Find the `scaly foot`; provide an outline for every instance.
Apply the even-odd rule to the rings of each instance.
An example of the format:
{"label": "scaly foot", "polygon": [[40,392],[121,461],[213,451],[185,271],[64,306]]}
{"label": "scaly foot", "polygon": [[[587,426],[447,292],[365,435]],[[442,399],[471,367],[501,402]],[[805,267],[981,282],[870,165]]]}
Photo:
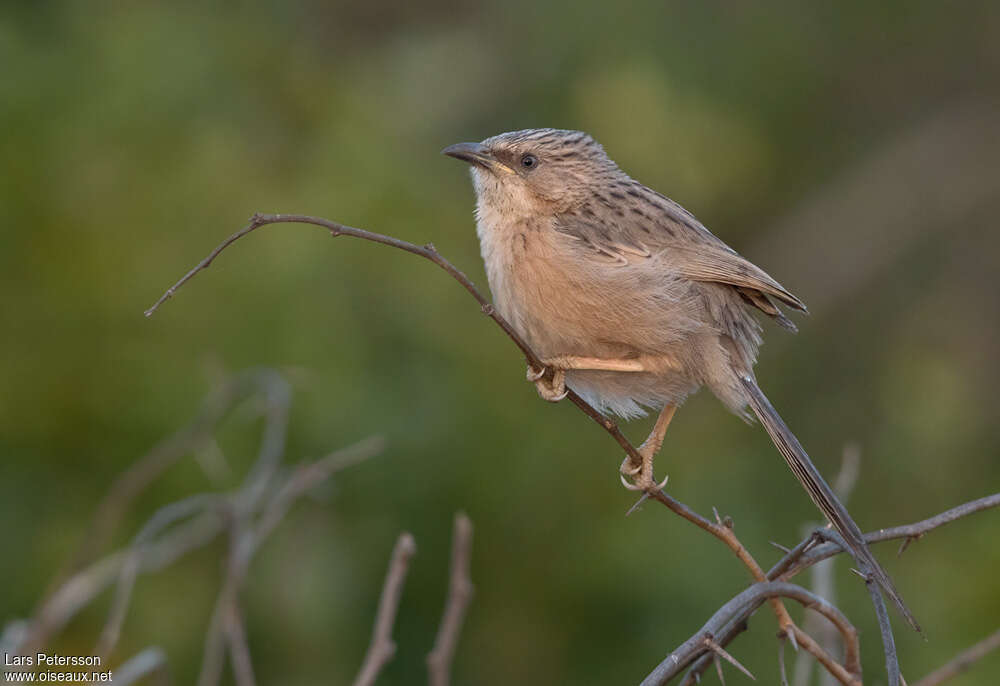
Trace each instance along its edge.
{"label": "scaly foot", "polygon": [[653,459],[654,451],[651,446],[645,443],[637,450],[642,458],[641,464],[637,466],[632,466],[631,458],[626,457],[620,467],[620,476],[623,486],[630,491],[653,492],[663,490],[669,479],[669,475],[661,482],[656,482],[653,472]]}
{"label": "scaly foot", "polygon": [[545,400],[551,402],[558,402],[564,399],[568,394],[568,390],[565,384],[565,370],[559,369],[554,369],[551,380],[546,378],[547,367],[537,370],[530,366],[527,366],[526,375],[527,380],[535,384],[539,395]]}

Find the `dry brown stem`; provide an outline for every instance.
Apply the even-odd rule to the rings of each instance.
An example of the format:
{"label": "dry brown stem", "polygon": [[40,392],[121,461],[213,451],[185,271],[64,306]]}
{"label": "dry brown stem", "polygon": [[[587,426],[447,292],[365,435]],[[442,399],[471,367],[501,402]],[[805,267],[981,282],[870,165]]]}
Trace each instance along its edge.
{"label": "dry brown stem", "polygon": [[463,513],[457,513],[454,522],[450,570],[449,586],[442,618],[433,648],[427,657],[429,681],[430,686],[450,686],[451,666],[466,611],[474,590],[469,573],[473,528],[471,520]]}
{"label": "dry brown stem", "polygon": [[384,665],[395,655],[396,645],[392,638],[392,632],[410,560],[416,551],[416,545],[412,535],[404,531],[397,541],[391,559],[379,603],[371,641],[359,672],[352,686],[373,686]]}

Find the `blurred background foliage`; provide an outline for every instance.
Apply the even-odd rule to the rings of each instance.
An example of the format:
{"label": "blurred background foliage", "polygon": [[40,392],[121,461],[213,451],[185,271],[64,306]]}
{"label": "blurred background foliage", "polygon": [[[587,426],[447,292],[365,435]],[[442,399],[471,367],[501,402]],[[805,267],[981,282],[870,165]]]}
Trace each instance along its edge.
{"label": "blurred background foliage", "polygon": [[[141,314],[161,291],[256,210],[311,213],[436,246],[484,287],[466,170],[437,153],[447,144],[525,127],[548,126],[589,130],[628,172],[676,199],[813,307],[796,338],[769,326],[758,375],[825,473],[835,474],[845,441],[863,446],[862,478],[850,506],[863,528],[906,523],[996,490],[1000,482],[998,216],[1000,209],[1000,3],[914,1],[875,3],[571,2],[299,2],[7,2],[0,5],[0,308],[0,490],[0,621],[27,616],[75,548],[110,481],[159,439],[191,419],[219,371],[264,365],[286,369],[295,386],[288,457],[313,457],[377,432],[390,442],[385,454],[340,475],[321,501],[300,505],[259,555],[245,593],[251,647],[260,683],[348,683],[361,660],[390,548],[401,529],[412,530],[419,545],[396,631],[400,651],[380,683],[419,683],[443,600],[452,512],[464,508],[477,525],[472,575],[478,587],[455,666],[458,683],[634,683],[749,580],[725,547],[655,506],[624,518],[632,499],[617,483],[618,450],[573,407],[546,405],[525,382],[518,353],[447,276],[414,257],[303,227],[271,227],[240,243],[148,321]],[[703,393],[681,411],[659,462],[676,496],[705,514],[717,505],[764,564],[778,557],[768,540],[792,544],[815,513],[760,428],[746,427]],[[912,681],[995,628],[1000,611],[996,515],[985,514],[936,532],[895,561],[890,544],[878,550],[928,632],[928,642],[902,628],[897,635],[905,673]],[[140,582],[116,660],[153,643],[165,647],[179,684],[193,681],[219,577],[221,544]],[[193,460],[176,466],[148,491],[117,534],[121,545],[157,507],[213,484]],[[865,671],[878,683],[883,667],[872,611],[861,586],[839,563],[840,604],[862,629]],[[731,650],[766,683],[776,679],[773,619],[762,612]],[[236,474],[252,460],[258,425],[229,422],[217,441]],[[108,599],[69,625],[54,647],[65,654],[91,651]],[[962,685],[995,684],[1000,668],[996,657],[962,679]],[[626,428],[638,440],[647,428],[641,421]]]}

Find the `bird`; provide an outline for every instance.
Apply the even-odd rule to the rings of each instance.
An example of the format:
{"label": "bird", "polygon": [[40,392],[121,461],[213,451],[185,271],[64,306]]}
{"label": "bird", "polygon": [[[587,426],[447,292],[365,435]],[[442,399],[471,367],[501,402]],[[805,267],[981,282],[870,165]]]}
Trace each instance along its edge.
{"label": "bird", "polygon": [[441,153],[469,164],[476,198],[475,219],[494,308],[535,352],[543,367],[528,366],[526,374],[544,400],[559,402],[572,390],[602,414],[631,419],[652,410],[659,412],[651,433],[638,449],[642,462],[633,468],[627,457],[620,469],[626,487],[645,492],[665,487],[654,478],[653,463],[677,408],[694,392],[706,386],[728,409],[750,422],[755,415],[814,503],[840,535],[868,579],[877,583],[915,630],[921,631],[888,574],[868,548],[862,532],[759,386],[754,371],[762,328],[755,315],[763,314],[791,332],[797,329],[781,308],[807,313],[806,305],[771,276],[723,242],[677,202],[629,177],[587,132],[540,127],[503,133],[478,141],[447,146]]}

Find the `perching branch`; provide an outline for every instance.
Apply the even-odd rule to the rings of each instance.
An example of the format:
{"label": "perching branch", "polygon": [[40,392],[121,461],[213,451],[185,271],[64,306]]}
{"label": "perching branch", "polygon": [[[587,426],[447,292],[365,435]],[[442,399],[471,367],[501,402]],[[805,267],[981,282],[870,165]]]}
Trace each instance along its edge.
{"label": "perching branch", "polygon": [[[393,247],[419,256],[437,265],[461,285],[478,303],[483,313],[490,317],[518,347],[524,355],[528,364],[536,368],[545,366],[520,336],[479,291],[468,277],[437,251],[433,244],[429,243],[422,246],[392,237],[345,225],[318,217],[294,214],[265,214],[255,213],[245,227],[225,240],[163,294],[144,314],[149,317],[167,300],[173,297],[179,289],[200,272],[208,268],[221,252],[238,240],[261,227],[274,224],[293,223],[311,224],[327,229],[332,237],[349,236]],[[643,461],[635,448],[621,432],[617,424],[601,414],[570,389],[567,398],[612,436],[627,454],[633,467],[638,467]],[[552,376],[550,369],[546,374]]]}
{"label": "perching branch", "polygon": [[416,551],[416,544],[411,534],[404,532],[398,539],[393,552],[380,599],[371,641],[360,670],[352,686],[373,686],[383,667],[395,654],[396,646],[392,638],[392,632],[410,560]]}
{"label": "perching branch", "polygon": [[[530,366],[540,368],[545,367],[527,344],[499,314],[463,273],[438,253],[432,244],[421,246],[388,236],[305,215],[255,214],[244,228],[229,237],[164,293],[145,314],[150,317],[163,302],[174,296],[178,289],[201,271],[208,268],[217,256],[234,242],[263,226],[282,223],[304,223],[326,228],[333,237],[349,236],[393,247],[419,256],[437,265],[463,286],[477,302],[484,313],[488,315],[520,349]],[[826,558],[844,550],[835,538],[825,537],[826,543],[816,545],[820,539],[812,536],[786,555],[779,574],[765,574],[759,565],[729,528],[720,521],[714,524],[659,489],[648,489],[642,499],[653,498],[673,511],[726,543],[748,569],[759,585],[770,580],[790,578],[793,574],[818,560],[817,551],[824,549]],[[846,686],[857,686],[860,682],[860,664],[855,646],[848,646],[845,666],[837,662],[810,636],[794,624],[781,602],[782,595],[775,593],[762,598],[770,603],[784,635],[795,645],[801,645],[809,652],[839,681]],[[608,432],[626,453],[632,466],[639,467],[642,458],[614,422],[602,415],[570,389],[567,398],[584,413]],[[891,686],[899,682],[891,631],[880,594],[875,593],[872,597],[883,633],[885,653]],[[724,636],[712,638],[722,647],[742,630],[742,623],[732,623],[724,627]],[[686,681],[700,673],[696,664]],[[918,537],[921,533],[905,534],[910,538]]]}

